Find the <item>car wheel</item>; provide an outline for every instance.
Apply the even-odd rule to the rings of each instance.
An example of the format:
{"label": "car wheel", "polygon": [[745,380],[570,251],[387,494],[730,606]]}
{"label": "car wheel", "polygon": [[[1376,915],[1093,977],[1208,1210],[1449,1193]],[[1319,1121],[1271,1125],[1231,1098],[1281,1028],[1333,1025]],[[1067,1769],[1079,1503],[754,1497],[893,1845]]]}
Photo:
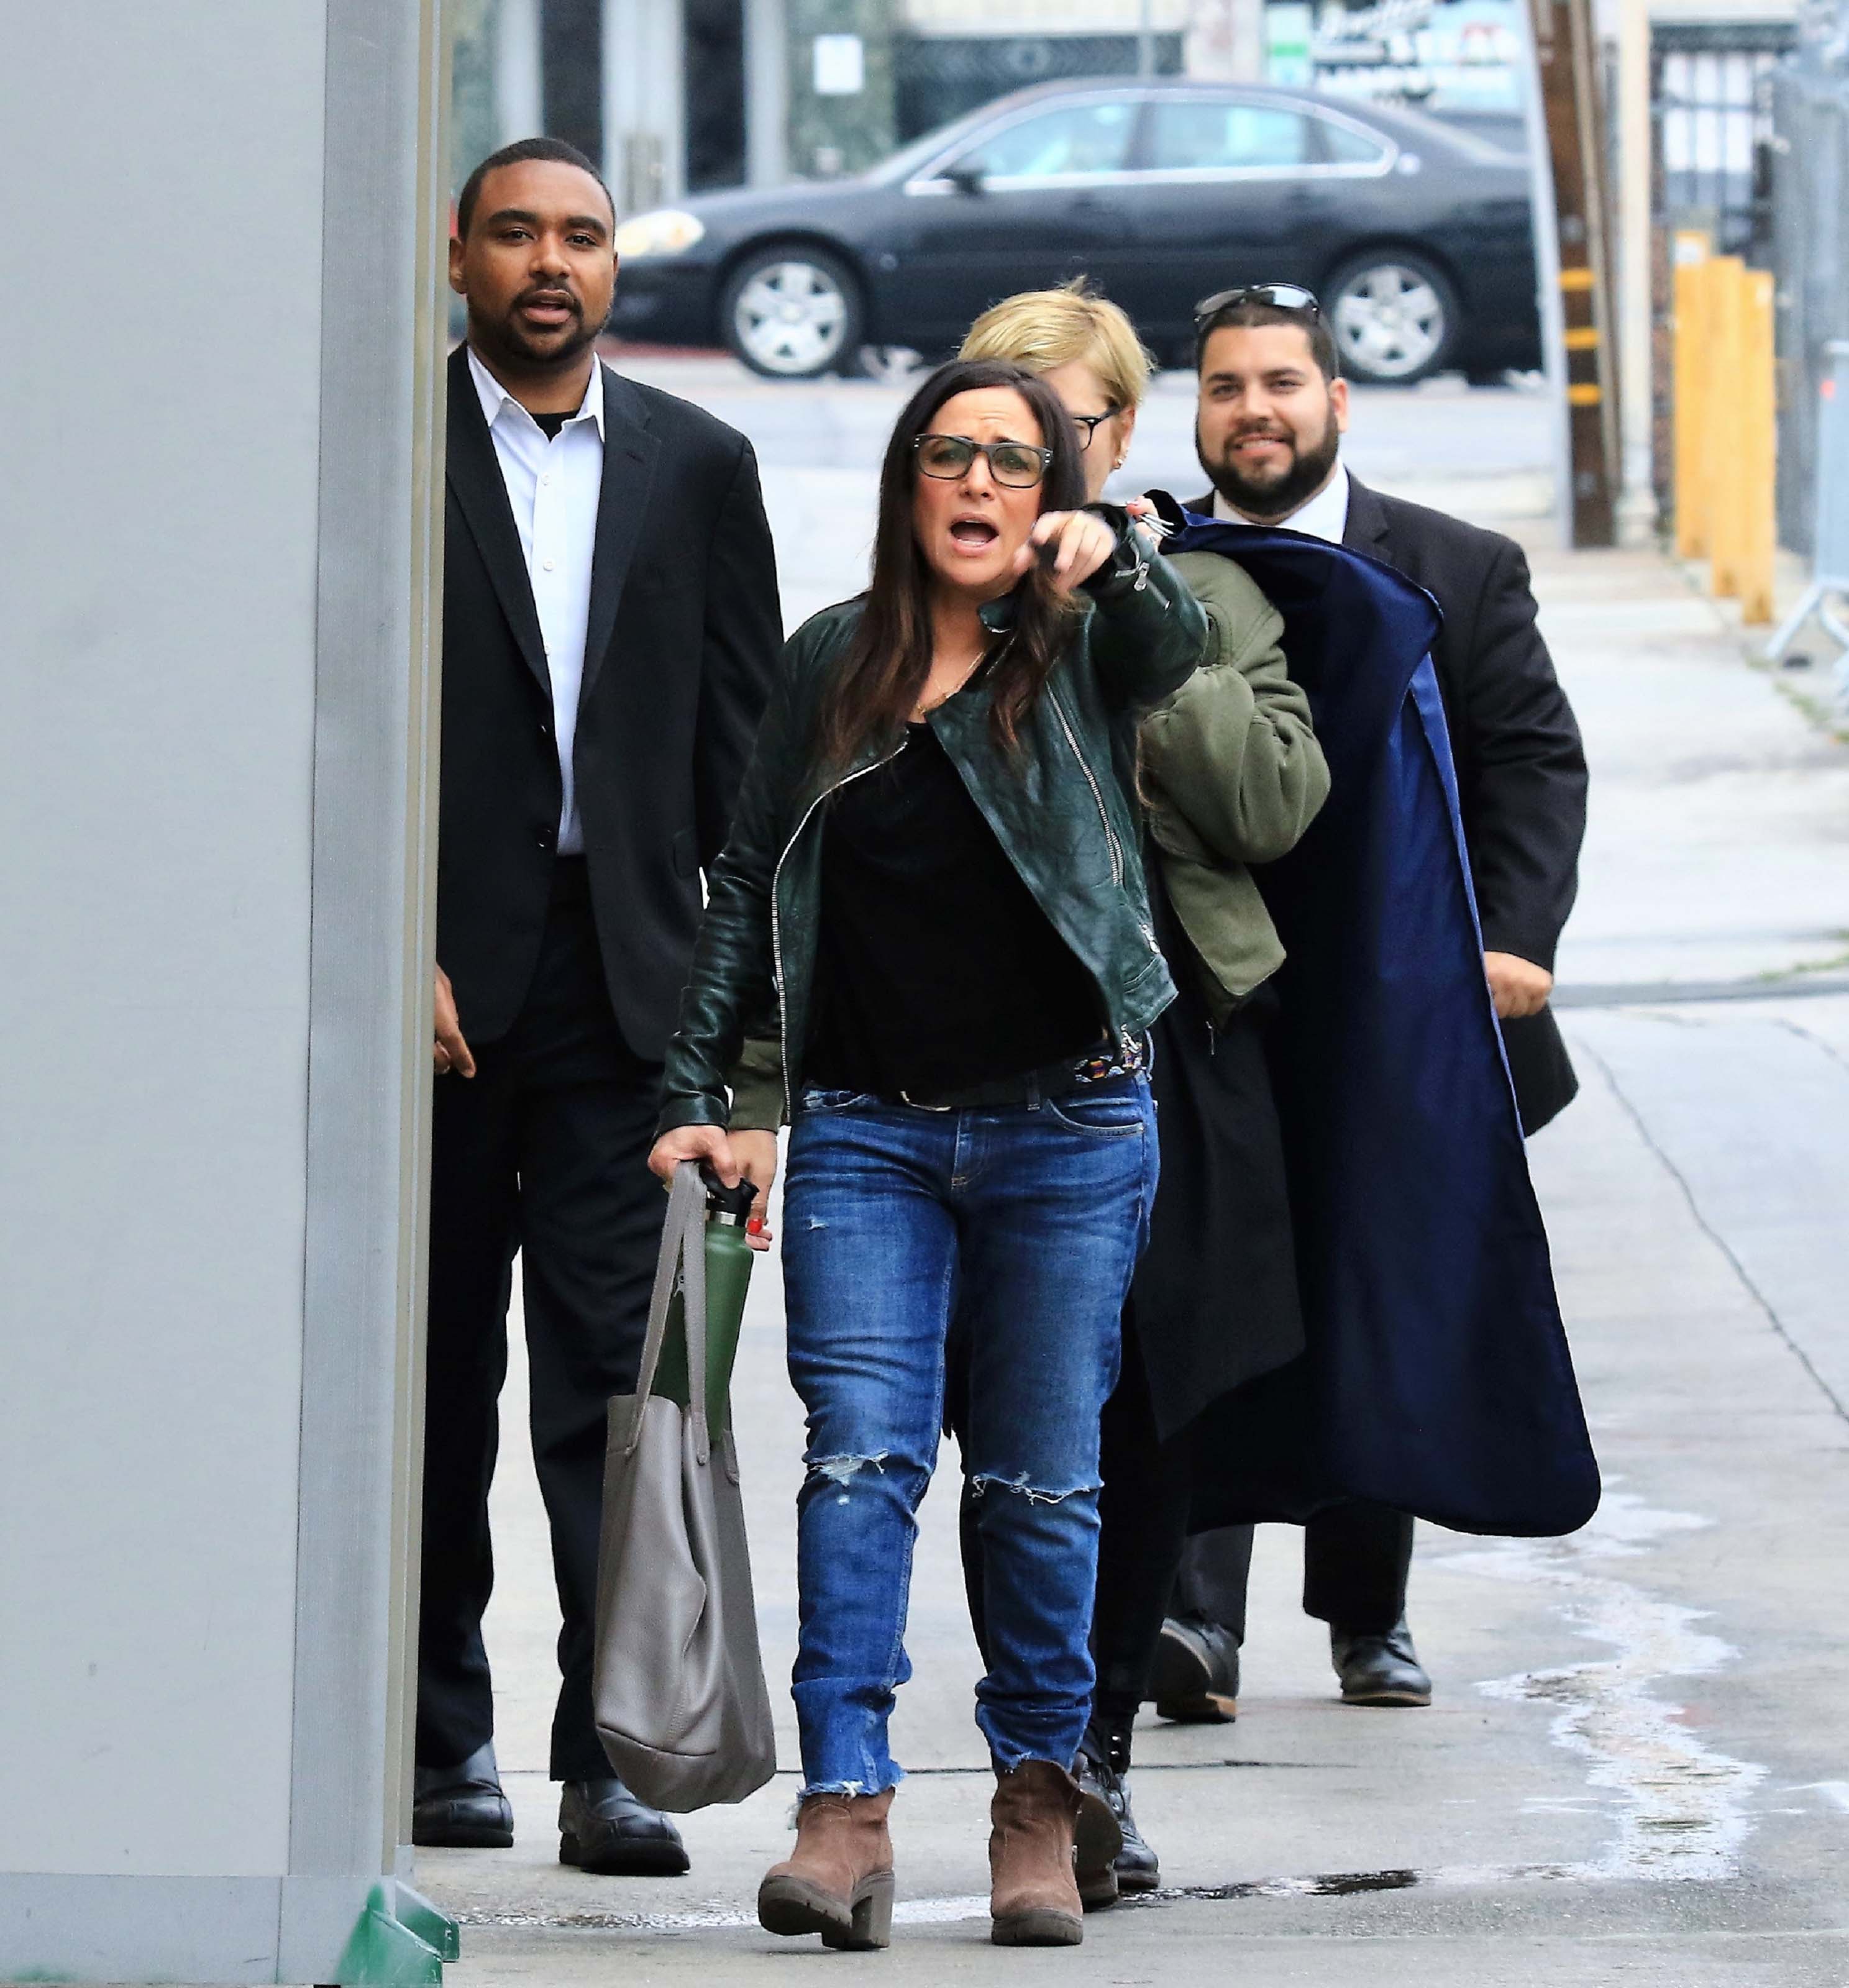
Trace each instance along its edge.
{"label": "car wheel", "polygon": [[1394,248],[1358,257],[1338,271],[1325,289],[1328,319],[1345,374],[1358,382],[1406,384],[1438,370],[1458,341],[1461,314],[1455,288],[1433,264],[1415,255]]}
{"label": "car wheel", "polygon": [[734,272],[725,287],[722,314],[722,333],[729,347],[749,367],[766,377],[811,379],[851,364],[862,343],[863,309],[857,279],[841,259],[807,245],[770,248],[749,255]]}

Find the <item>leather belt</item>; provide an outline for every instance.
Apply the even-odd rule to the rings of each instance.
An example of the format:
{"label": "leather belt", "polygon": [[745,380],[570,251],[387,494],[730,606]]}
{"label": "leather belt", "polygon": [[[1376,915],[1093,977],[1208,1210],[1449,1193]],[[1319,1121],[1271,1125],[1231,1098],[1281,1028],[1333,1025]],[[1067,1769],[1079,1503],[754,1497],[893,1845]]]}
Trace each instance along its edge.
{"label": "leather belt", "polygon": [[1043,1099],[1060,1097],[1097,1083],[1139,1073],[1147,1066],[1143,1050],[1134,1046],[1127,1050],[1109,1050],[1066,1060],[1035,1070],[955,1090],[922,1096],[901,1090],[898,1100],[912,1107],[935,1111],[994,1108],[1033,1104]]}

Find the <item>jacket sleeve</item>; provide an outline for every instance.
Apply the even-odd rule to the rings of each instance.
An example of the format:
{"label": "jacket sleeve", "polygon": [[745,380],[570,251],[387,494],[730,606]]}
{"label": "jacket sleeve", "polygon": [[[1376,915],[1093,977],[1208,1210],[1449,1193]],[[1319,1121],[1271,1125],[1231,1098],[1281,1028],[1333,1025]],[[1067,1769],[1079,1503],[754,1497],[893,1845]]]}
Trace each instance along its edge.
{"label": "jacket sleeve", "polygon": [[1108,698],[1134,710],[1147,709],[1174,694],[1196,669],[1208,645],[1206,615],[1171,563],[1148,548],[1142,536],[1121,514],[1100,507],[1119,531],[1117,555],[1083,585],[1094,604],[1087,634],[1090,658]]}
{"label": "jacket sleeve", "polygon": [[733,1131],[777,1131],[784,1121],[785,1087],[782,1036],[772,1024],[748,1036],[731,1074],[732,1106],[728,1128]]}
{"label": "jacket sleeve", "polygon": [[783,635],[774,550],[761,493],[755,454],[743,438],[729,487],[716,517],[708,549],[704,640],[695,755],[695,823],[701,867],[709,871],[725,844],[734,806],[776,666]]}
{"label": "jacket sleeve", "polygon": [[738,1066],[747,1030],[762,1030],[776,1008],[772,912],[774,877],[789,813],[792,769],[801,764],[793,687],[793,661],[800,635],[787,647],[740,790],[729,837],[708,871],[708,898],[681,1007],[679,1026],[666,1051],[659,1132],[691,1124],[725,1126],[730,1119],[727,1081]]}
{"label": "jacket sleeve", "polygon": [[1486,949],[1512,953],[1552,971],[1558,940],[1576,896],[1577,860],[1585,828],[1587,775],[1580,734],[1536,624],[1536,610],[1525,557],[1513,541],[1500,540],[1486,571],[1466,662],[1465,721],[1471,729],[1475,772],[1472,793],[1464,796],[1472,865]]}
{"label": "jacket sleeve", "polygon": [[1293,849],[1327,797],[1330,779],[1324,756],[1313,735],[1307,697],[1290,677],[1281,644],[1283,619],[1241,569],[1222,555],[1191,555],[1181,570],[1207,610],[1211,630],[1207,661],[1171,699],[1143,719],[1140,735],[1145,783],[1156,839],[1167,846],[1165,816],[1176,811],[1212,854],[1224,861],[1247,864],[1273,860]]}

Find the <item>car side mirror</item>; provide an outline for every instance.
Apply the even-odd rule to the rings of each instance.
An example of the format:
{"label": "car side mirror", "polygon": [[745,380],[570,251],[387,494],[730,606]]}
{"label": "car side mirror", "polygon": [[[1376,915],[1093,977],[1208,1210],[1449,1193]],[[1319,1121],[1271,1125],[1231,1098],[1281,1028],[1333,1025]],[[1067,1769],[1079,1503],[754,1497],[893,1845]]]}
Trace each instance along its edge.
{"label": "car side mirror", "polygon": [[973,163],[959,162],[946,167],[941,175],[959,194],[972,196],[981,193],[985,185],[985,176],[982,168]]}

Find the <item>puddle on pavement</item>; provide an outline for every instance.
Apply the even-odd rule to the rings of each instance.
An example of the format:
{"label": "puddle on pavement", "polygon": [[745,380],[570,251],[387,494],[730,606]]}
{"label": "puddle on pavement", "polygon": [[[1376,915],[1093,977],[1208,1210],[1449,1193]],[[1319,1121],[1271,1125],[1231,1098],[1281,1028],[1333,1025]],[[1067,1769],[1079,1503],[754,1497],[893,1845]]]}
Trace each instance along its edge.
{"label": "puddle on pavement", "polygon": [[1506,1701],[1532,1701],[1553,1708],[1553,1742],[1585,1758],[1588,1786],[1612,1794],[1615,1835],[1576,1874],[1590,1878],[1653,1882],[1724,1880],[1738,1871],[1739,1852],[1753,1825],[1749,1800],[1766,1769],[1715,1750],[1682,1721],[1682,1707],[1658,1693],[1666,1679],[1709,1675],[1738,1657],[1735,1648],[1695,1627],[1706,1613],[1666,1601],[1621,1577],[1613,1564],[1643,1555],[1665,1537],[1704,1527],[1710,1522],[1692,1514],[1660,1510],[1609,1484],[1601,1510],[1582,1533],[1562,1540],[1502,1540],[1442,1557],[1446,1568],[1554,1590],[1558,1613],[1583,1637],[1612,1648],[1613,1655],[1557,1668],[1526,1672],[1479,1685],[1485,1695]]}

